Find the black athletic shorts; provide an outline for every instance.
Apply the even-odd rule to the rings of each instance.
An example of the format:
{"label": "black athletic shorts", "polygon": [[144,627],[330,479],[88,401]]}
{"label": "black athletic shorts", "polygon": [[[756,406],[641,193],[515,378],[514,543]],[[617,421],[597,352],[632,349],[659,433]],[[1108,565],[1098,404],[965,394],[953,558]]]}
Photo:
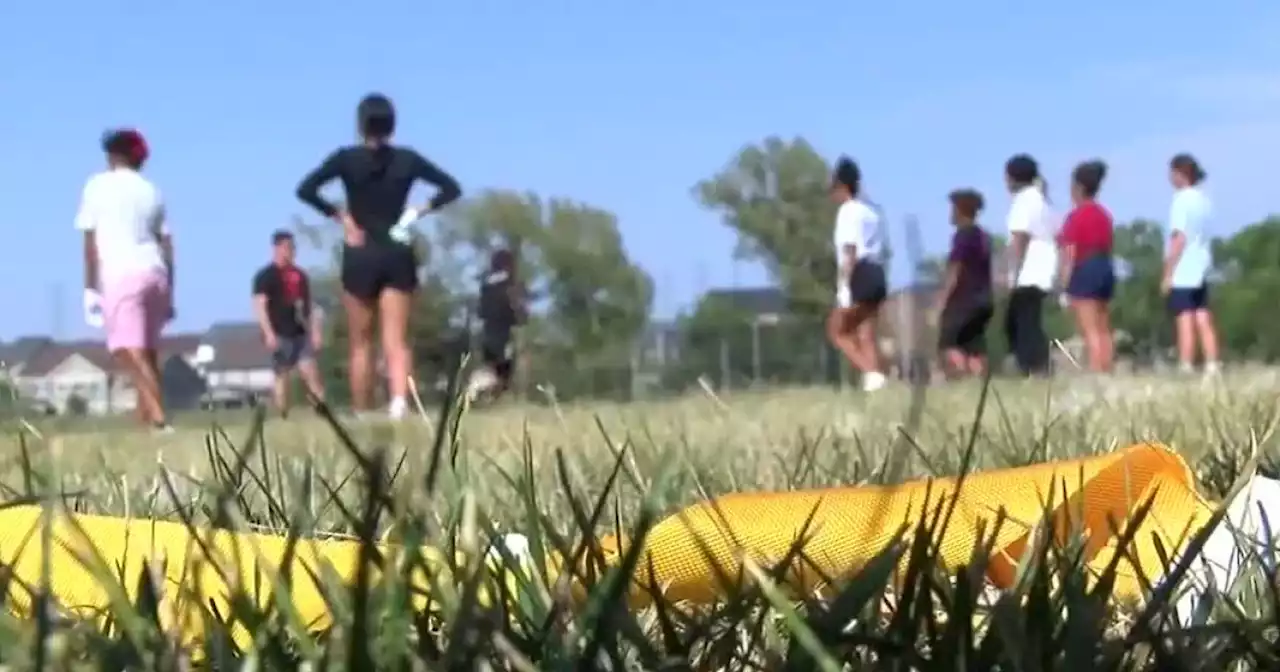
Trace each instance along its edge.
{"label": "black athletic shorts", "polygon": [[887,279],[884,267],[878,262],[868,259],[857,261],[851,272],[849,281],[850,299],[854,304],[878,305],[884,302],[887,296]]}
{"label": "black athletic shorts", "polygon": [[487,325],[482,331],[480,347],[481,359],[486,366],[490,367],[496,376],[504,382],[509,382],[514,368],[514,341],[512,337],[512,329],[505,327],[491,327]]}
{"label": "black athletic shorts", "polygon": [[973,302],[971,303],[955,303],[945,306],[941,316],[939,328],[939,348],[943,350],[955,349],[974,356],[984,354],[986,349],[986,329],[993,315],[993,308],[990,302]]}
{"label": "black athletic shorts", "polygon": [[344,246],[341,267],[341,283],[344,291],[357,298],[370,301],[377,299],[384,289],[388,289],[411,293],[415,291],[418,284],[416,256],[411,246],[388,241],[368,241],[360,247]]}

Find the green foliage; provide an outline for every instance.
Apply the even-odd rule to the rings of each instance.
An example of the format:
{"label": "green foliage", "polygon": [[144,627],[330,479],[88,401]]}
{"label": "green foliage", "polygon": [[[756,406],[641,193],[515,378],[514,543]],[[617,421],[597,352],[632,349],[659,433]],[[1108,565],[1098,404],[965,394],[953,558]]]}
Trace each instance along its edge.
{"label": "green foliage", "polygon": [[723,222],[737,233],[738,242],[735,254],[740,258],[761,263],[801,314],[816,315],[829,308],[836,275],[834,253],[831,248],[831,227],[836,207],[829,201],[830,163],[802,138],[788,141],[772,136],[760,144],[744,147],[724,170],[695,186],[695,195],[703,206],[721,214]]}

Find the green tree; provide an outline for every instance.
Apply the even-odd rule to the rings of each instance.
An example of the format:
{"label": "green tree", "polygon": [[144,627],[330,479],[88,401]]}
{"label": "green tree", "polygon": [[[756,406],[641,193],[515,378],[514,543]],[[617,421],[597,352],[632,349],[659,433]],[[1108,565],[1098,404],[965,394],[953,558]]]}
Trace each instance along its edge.
{"label": "green tree", "polygon": [[1276,298],[1280,293],[1280,217],[1272,217],[1246,227],[1227,239],[1215,241],[1215,264],[1220,271],[1220,281],[1213,289],[1212,303],[1224,351],[1234,356],[1270,362],[1280,358],[1280,343],[1274,336],[1280,332],[1280,311],[1276,311]]}
{"label": "green tree", "polygon": [[829,201],[830,165],[805,139],[786,140],[771,136],[759,144],[744,147],[720,173],[699,183],[694,190],[697,198],[703,206],[720,214],[723,222],[737,233],[737,258],[760,262],[787,296],[796,312],[817,315],[830,307],[836,272],[831,236],[835,206]]}
{"label": "green tree", "polygon": [[702,375],[718,386],[744,387],[753,383],[772,384],[805,383],[835,379],[843,360],[826,343],[821,322],[784,315],[775,320],[761,320],[752,312],[735,303],[733,294],[709,293],[701,298],[692,311],[678,319],[681,358],[679,364],[668,371],[664,384],[671,389],[686,389]]}
{"label": "green tree", "polygon": [[1160,280],[1163,267],[1163,235],[1159,223],[1140,219],[1115,228],[1113,253],[1125,271],[1117,284],[1112,307],[1112,327],[1127,334],[1127,339],[1117,344],[1128,354],[1143,357],[1153,356],[1171,346],[1172,334],[1160,290]]}
{"label": "green tree", "polygon": [[[490,251],[502,245],[518,253],[522,277],[533,298],[533,314],[521,340],[532,353],[533,379],[552,383],[560,396],[629,391],[631,350],[647,324],[654,290],[648,274],[628,257],[614,214],[597,207],[561,198],[545,200],[533,194],[510,191],[488,191],[441,217],[437,243],[454,262],[452,275],[472,284]],[[454,294],[475,293],[459,286]]]}

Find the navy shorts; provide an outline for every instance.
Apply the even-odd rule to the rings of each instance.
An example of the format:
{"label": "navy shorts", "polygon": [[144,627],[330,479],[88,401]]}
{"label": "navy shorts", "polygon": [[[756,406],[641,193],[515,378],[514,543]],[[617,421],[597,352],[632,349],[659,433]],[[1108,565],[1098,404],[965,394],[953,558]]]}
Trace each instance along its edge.
{"label": "navy shorts", "polygon": [[971,299],[963,302],[949,303],[943,308],[939,328],[939,347],[943,350],[958,350],[970,356],[979,356],[986,353],[986,331],[993,314],[993,307],[988,300]]}
{"label": "navy shorts", "polygon": [[304,335],[292,337],[277,337],[278,348],[272,353],[273,367],[278,371],[287,371],[293,369],[302,361],[314,358],[310,337]]}
{"label": "navy shorts", "polygon": [[1206,284],[1193,288],[1172,288],[1167,298],[1167,307],[1170,313],[1176,316],[1185,312],[1200,310],[1206,308],[1208,304],[1208,288]]}
{"label": "navy shorts", "polygon": [[887,277],[883,265],[869,259],[864,259],[856,262],[851,272],[849,280],[850,299],[855,304],[863,304],[871,306],[877,306],[884,302],[887,296]]}
{"label": "navy shorts", "polygon": [[1115,276],[1112,260],[1109,256],[1098,254],[1085,259],[1075,266],[1072,272],[1068,283],[1067,292],[1068,296],[1074,299],[1091,300],[1108,302],[1113,298],[1115,286]]}

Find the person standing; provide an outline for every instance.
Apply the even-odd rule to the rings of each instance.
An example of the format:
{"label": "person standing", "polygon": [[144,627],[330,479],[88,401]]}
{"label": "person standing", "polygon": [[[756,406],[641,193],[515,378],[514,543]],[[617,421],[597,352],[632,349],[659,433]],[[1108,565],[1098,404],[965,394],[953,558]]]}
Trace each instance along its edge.
{"label": "person standing", "polygon": [[1013,288],[1010,293],[1005,316],[1005,334],[1019,370],[1024,376],[1045,375],[1049,372],[1049,344],[1043,321],[1043,301],[1052,289],[1058,267],[1057,261],[1056,224],[1047,199],[1037,162],[1027,154],[1018,154],[1008,160],[1005,166],[1005,181],[1013,199],[1006,219],[1010,242],[1009,249]]}
{"label": "person standing", "polygon": [[950,193],[954,231],[941,295],[942,306],[939,317],[939,344],[949,376],[982,375],[986,370],[986,331],[993,313],[991,242],[989,235],[978,225],[977,218],[984,206],[983,196],[974,189],[960,189]]}
{"label": "person standing", "polygon": [[93,316],[100,311],[108,348],[120,369],[128,375],[137,392],[137,413],[141,422],[161,432],[172,431],[166,419],[157,351],[164,325],[175,316],[173,300],[174,262],[173,242],[166,220],[164,203],[158,187],[140,173],[150,154],[145,138],[133,128],[108,131],[100,143],[107,160],[107,169],[90,177],[84,187],[74,226],[82,232],[86,307]]}
{"label": "person standing", "polygon": [[[357,106],[357,125],[362,143],[335,150],[300,182],[296,192],[300,200],[342,225],[344,238],[341,267],[342,300],[349,326],[349,375],[353,408],[361,413],[371,406],[373,369],[372,340],[375,314],[379,319],[383,353],[386,360],[390,395],[389,414],[395,420],[406,414],[409,378],[413,369],[412,352],[406,340],[418,279],[416,258],[407,224],[460,198],[461,190],[455,179],[411,148],[391,144],[396,127],[396,113],[391,101],[381,94],[369,94]],[[405,209],[412,188],[419,179],[436,187],[437,192],[424,207]],[[321,186],[340,179],[346,192],[347,206],[344,210],[319,195]]]}
{"label": "person standing", "polygon": [[854,367],[861,370],[863,389],[870,392],[881,389],[886,383],[877,337],[877,325],[880,308],[887,296],[887,277],[882,263],[883,241],[882,222],[879,212],[861,197],[861,175],[857,164],[847,157],[841,157],[835,168],[830,192],[832,200],[838,204],[834,236],[837,270],[836,305],[830,313],[827,325],[828,337]]}
{"label": "person standing", "polygon": [[1212,204],[1203,187],[1206,174],[1193,156],[1184,153],[1176,155],[1170,162],[1170,181],[1175,190],[1169,217],[1169,228],[1161,287],[1162,293],[1166,296],[1168,309],[1174,317],[1180,371],[1189,373],[1194,371],[1197,341],[1204,363],[1204,374],[1211,376],[1220,373],[1219,343],[1213,314],[1208,305],[1208,275],[1212,265],[1212,258],[1208,230],[1213,214]]}
{"label": "person standing", "polygon": [[488,268],[480,279],[479,316],[482,324],[480,346],[482,366],[471,378],[468,385],[468,397],[473,400],[485,393],[500,395],[509,389],[514,372],[515,360],[513,332],[518,325],[523,324],[527,317],[523,286],[518,279],[515,257],[511,251],[503,249],[492,253]]}
{"label": "person standing", "polygon": [[1089,370],[1096,373],[1109,373],[1113,366],[1114,348],[1109,311],[1109,304],[1114,294],[1115,278],[1112,256],[1113,238],[1113,220],[1109,211],[1095,200],[1106,174],[1106,165],[1099,159],[1079,164],[1072,173],[1071,195],[1074,207],[1065,220],[1059,239],[1061,255],[1060,285],[1066,288],[1066,295],[1075,318],[1077,330],[1086,346]]}
{"label": "person standing", "polygon": [[296,244],[293,236],[289,231],[279,230],[272,234],[272,261],[255,274],[252,285],[255,315],[266,347],[271,353],[274,375],[274,403],[282,417],[287,417],[289,408],[289,392],[291,373],[296,370],[307,389],[314,404],[322,404],[324,397],[323,382],[314,357],[321,347],[321,328],[318,311],[314,311],[309,276],[295,264]]}

